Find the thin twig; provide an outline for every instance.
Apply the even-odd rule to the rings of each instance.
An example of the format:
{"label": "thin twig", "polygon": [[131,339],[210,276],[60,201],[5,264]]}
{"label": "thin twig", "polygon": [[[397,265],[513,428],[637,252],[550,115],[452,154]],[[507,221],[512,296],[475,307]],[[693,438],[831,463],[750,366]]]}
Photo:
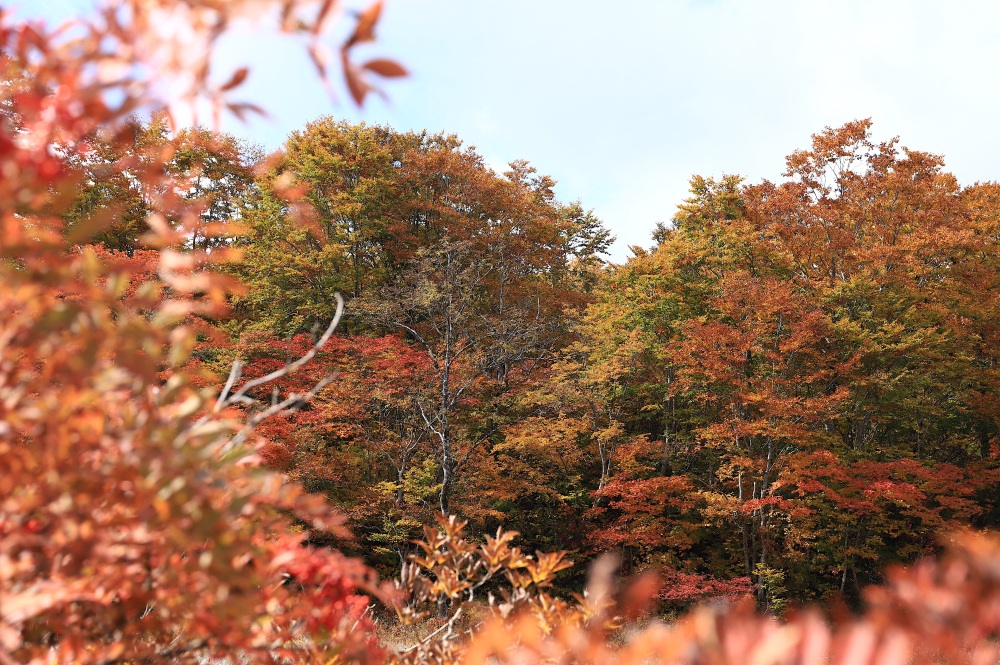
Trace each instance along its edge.
{"label": "thin twig", "polygon": [[[247,394],[251,389],[274,381],[295,372],[311,360],[330,338],[342,318],[345,303],[343,298],[339,293],[335,293],[337,304],[335,315],[324,333],[303,356],[260,378],[250,380],[234,393],[229,393],[242,375],[243,366],[240,360],[235,360],[226,383],[215,404],[214,411],[218,412],[225,408],[237,404],[253,405],[259,403]],[[313,398],[336,378],[336,372],[322,378],[306,393],[291,393],[282,401],[277,386],[273,387],[269,406],[249,418],[244,425],[220,450],[223,454],[244,442],[256,426],[264,420],[279,413],[296,411]]]}
{"label": "thin twig", "polygon": [[444,624],[417,643],[400,651],[402,653],[407,653],[427,643],[439,633],[447,628],[451,632],[455,622],[463,612],[463,608],[459,607],[452,617]]}
{"label": "thin twig", "polygon": [[235,382],[239,379],[242,374],[242,362],[237,358],[234,361],[226,383],[218,398],[214,409],[217,413],[225,407],[230,392]]}
{"label": "thin twig", "polygon": [[264,376],[247,382],[230,398],[224,403],[228,405],[233,401],[245,396],[253,388],[272,382],[296,371],[311,360],[322,346],[329,340],[340,321],[344,310],[344,300],[340,294],[336,292],[337,307],[334,317],[324,333],[316,343],[300,358]]}

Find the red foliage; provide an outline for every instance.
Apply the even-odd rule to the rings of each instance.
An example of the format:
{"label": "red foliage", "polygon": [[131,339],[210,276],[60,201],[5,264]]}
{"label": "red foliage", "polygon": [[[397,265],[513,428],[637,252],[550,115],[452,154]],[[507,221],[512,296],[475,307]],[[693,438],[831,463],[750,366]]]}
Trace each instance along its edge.
{"label": "red foliage", "polygon": [[663,588],[656,597],[669,604],[687,605],[693,602],[711,599],[724,599],[734,602],[745,600],[750,596],[753,590],[753,585],[749,577],[743,577],[726,580],[717,579],[708,575],[671,570],[661,572]]}
{"label": "red foliage", "polygon": [[[206,95],[221,103],[224,91],[209,89],[207,51],[231,19],[261,3],[235,1],[209,6],[162,0],[109,5],[94,18],[53,32],[43,25],[14,24],[0,9],[0,172],[0,426],[0,642],[0,662],[186,662],[244,654],[261,661],[379,660],[370,622],[362,614],[368,595],[383,596],[369,569],[336,553],[304,549],[299,522],[346,537],[342,514],[282,476],[257,468],[241,441],[249,432],[233,402],[202,386],[213,382],[188,360],[199,350],[196,334],[211,331],[199,317],[220,315],[235,284],[211,269],[234,256],[222,243],[211,251],[183,251],[192,232],[205,232],[202,203],[185,198],[183,183],[167,168],[173,148],[167,146],[147,162],[119,160],[107,168],[141,181],[148,206],[149,250],[126,254],[81,244],[111,221],[107,214],[68,227],[62,213],[82,183],[77,164],[87,161],[89,139],[98,133],[123,142],[133,126],[125,119],[135,108],[159,106],[153,83],[133,76],[161,70],[163,84],[177,74],[193,96]],[[299,15],[302,2],[281,2],[295,31],[311,24]],[[193,43],[181,43],[165,26],[186,22]]]}

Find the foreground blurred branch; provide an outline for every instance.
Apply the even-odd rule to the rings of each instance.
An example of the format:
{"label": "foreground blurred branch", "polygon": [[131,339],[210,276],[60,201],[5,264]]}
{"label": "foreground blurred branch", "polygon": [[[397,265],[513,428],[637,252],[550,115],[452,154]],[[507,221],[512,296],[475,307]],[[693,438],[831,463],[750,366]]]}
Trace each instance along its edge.
{"label": "foreground blurred branch", "polygon": [[[317,353],[329,340],[342,318],[345,304],[341,293],[335,293],[337,306],[334,317],[324,332],[305,354],[281,368],[261,377],[247,381],[236,392],[230,392],[242,376],[244,364],[238,359],[234,360],[227,380],[213,408],[213,413],[218,414],[227,408],[241,404],[251,407],[259,402],[247,394],[253,389],[273,382],[294,373],[314,358]],[[276,391],[271,405],[249,417],[243,427],[230,439],[225,448],[225,451],[243,443],[258,424],[270,417],[282,413],[295,411],[307,403],[334,380],[335,374],[331,373],[325,376],[304,393],[292,392],[279,402]]]}

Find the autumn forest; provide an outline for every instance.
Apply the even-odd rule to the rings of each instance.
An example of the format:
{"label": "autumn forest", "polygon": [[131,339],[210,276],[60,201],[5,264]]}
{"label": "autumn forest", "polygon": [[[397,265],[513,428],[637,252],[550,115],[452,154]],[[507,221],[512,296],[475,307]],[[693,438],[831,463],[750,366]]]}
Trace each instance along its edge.
{"label": "autumn forest", "polygon": [[[500,174],[458,136],[320,118],[291,134],[274,154],[213,129],[175,126],[168,106],[143,115],[141,103],[107,106],[108,81],[69,76],[66,62],[106,38],[134,39],[124,26],[58,50],[43,36],[4,22],[0,157],[0,457],[0,662],[186,662],[234,655],[264,662],[742,662],[738,644],[759,646],[756,662],[903,662],[997,653],[997,541],[975,536],[1000,527],[1000,184],[957,182],[941,156],[873,139],[871,119],[820,129],[767,181],[695,174],[685,201],[662,201],[666,220],[621,264],[608,259],[613,234],[583,201],[560,201],[552,179],[520,160]],[[362,99],[370,84],[349,59],[355,42],[369,41],[378,12],[362,14],[341,53],[352,94]],[[963,601],[922,610],[934,584]],[[367,74],[391,78],[405,72],[391,61],[373,61]],[[629,624],[646,628],[626,647],[618,630]],[[914,635],[937,636],[932,651],[915,649]]]}
{"label": "autumn forest", "polygon": [[[611,233],[580,204],[556,201],[552,181],[521,161],[497,175],[453,135],[408,134],[324,118],[291,136],[280,154],[262,160],[230,138],[205,131],[181,131],[171,168],[200,173],[189,195],[204,202],[206,234],[196,229],[188,242],[209,251],[218,242],[241,249],[242,259],[224,267],[244,284],[227,319],[203,319],[190,366],[208,386],[221,385],[234,359],[242,361],[248,377],[263,376],[305,353],[334,314],[337,292],[348,301],[342,328],[299,373],[264,389],[304,393],[328,374],[337,377],[298,410],[260,423],[263,460],[345,509],[358,556],[391,578],[438,513],[460,515],[477,534],[515,528],[527,550],[565,550],[582,562],[610,549],[623,552],[626,571],[659,565],[671,581],[663,600],[680,607],[707,596],[755,592],[761,607],[778,611],[790,600],[853,598],[890,563],[911,561],[936,549],[940,535],[961,525],[995,526],[1000,519],[997,382],[1000,187],[988,183],[961,188],[936,156],[869,141],[869,120],[817,133],[811,146],[790,156],[782,180],[757,184],[696,176],[676,218],[654,231],[656,245],[617,267],[601,260]],[[121,174],[101,178],[108,164],[167,144],[166,126],[135,126],[135,144],[101,148],[101,159],[81,164],[89,183],[69,210],[68,230],[114,208],[125,213],[105,229],[95,252],[130,265],[138,282],[152,277],[155,257],[140,245],[147,213],[140,189]],[[299,187],[309,209],[290,210],[274,192]]]}

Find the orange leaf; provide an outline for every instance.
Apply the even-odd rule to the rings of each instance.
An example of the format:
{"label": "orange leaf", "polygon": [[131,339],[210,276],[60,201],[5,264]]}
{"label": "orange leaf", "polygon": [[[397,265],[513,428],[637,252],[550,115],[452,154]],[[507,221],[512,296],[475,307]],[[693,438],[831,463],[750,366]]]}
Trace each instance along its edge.
{"label": "orange leaf", "polygon": [[313,43],[308,46],[308,53],[322,79],[326,80],[329,61],[329,52],[319,44]]}
{"label": "orange leaf", "polygon": [[393,60],[383,59],[376,59],[367,62],[362,65],[363,68],[373,72],[381,76],[389,78],[394,77],[405,77],[410,73],[401,65]]}
{"label": "orange leaf", "polygon": [[361,106],[367,93],[371,90],[371,86],[365,81],[359,72],[359,68],[348,61],[346,51],[343,52],[343,66],[347,87],[353,99],[358,106]]}
{"label": "orange leaf", "polygon": [[323,30],[324,25],[331,14],[331,9],[337,4],[337,0],[324,0],[324,1],[318,13],[314,24],[312,27],[312,33],[315,35],[319,35]]}
{"label": "orange leaf", "polygon": [[250,70],[246,67],[241,67],[235,71],[228,81],[220,88],[220,91],[228,91],[242,84],[248,76]]}
{"label": "orange leaf", "polygon": [[383,4],[381,0],[377,0],[365,10],[359,14],[357,24],[353,32],[345,44],[345,48],[349,48],[355,44],[373,41],[375,37],[374,29],[379,19],[382,9]]}
{"label": "orange leaf", "polygon": [[251,103],[242,102],[240,103],[228,104],[227,109],[235,115],[236,115],[239,120],[245,121],[250,113],[256,114],[267,118],[267,112],[261,107]]}

